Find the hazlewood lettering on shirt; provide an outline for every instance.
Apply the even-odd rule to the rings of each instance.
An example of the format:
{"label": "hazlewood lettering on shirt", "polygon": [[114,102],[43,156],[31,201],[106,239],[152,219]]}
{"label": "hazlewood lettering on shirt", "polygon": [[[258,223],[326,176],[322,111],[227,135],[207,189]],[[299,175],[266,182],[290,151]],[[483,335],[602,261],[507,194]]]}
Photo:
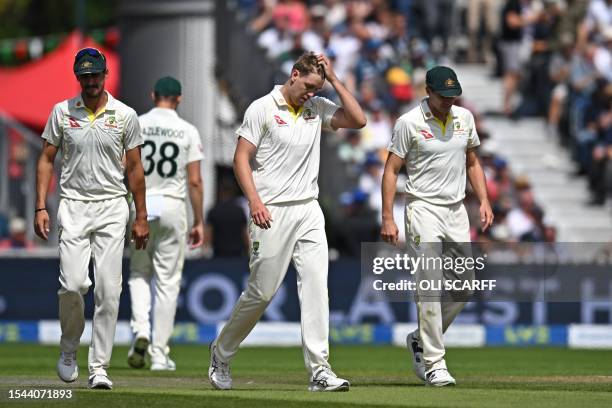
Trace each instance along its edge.
{"label": "hazlewood lettering on shirt", "polygon": [[157,127],[143,127],[142,130],[142,134],[150,137],[155,136],[166,137],[171,138],[182,139],[185,135],[185,131],[176,129]]}

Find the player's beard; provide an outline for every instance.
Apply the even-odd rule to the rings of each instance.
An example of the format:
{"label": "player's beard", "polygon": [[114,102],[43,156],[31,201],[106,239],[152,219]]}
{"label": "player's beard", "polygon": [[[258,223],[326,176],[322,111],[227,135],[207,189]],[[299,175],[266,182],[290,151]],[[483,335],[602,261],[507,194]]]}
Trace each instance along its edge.
{"label": "player's beard", "polygon": [[104,89],[104,87],[102,83],[101,85],[91,86],[86,87],[83,89],[83,93],[89,98],[95,98],[99,97],[102,93]]}

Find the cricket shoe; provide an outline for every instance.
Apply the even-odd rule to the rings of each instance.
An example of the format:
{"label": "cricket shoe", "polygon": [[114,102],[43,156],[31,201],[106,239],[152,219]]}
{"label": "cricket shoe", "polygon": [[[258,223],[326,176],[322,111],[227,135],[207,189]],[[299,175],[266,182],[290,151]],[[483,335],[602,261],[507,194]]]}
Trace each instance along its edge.
{"label": "cricket shoe", "polygon": [[416,332],[412,332],[406,336],[406,344],[408,349],[411,353],[413,370],[415,374],[419,379],[423,381],[427,381],[425,374],[425,365],[423,359],[423,349],[419,345],[418,340],[416,336]]}
{"label": "cricket shoe", "polygon": [[137,337],[134,341],[128,353],[127,361],[129,366],[133,368],[142,368],[145,366],[146,354],[149,343],[149,340],[145,337]]}
{"label": "cricket shoe", "polygon": [[455,385],[456,381],[450,374],[447,369],[437,369],[428,373],[426,377],[427,378],[426,385],[439,387],[451,385]]}
{"label": "cricket shoe", "polygon": [[232,389],[232,380],[231,376],[229,363],[221,362],[217,357],[215,353],[216,346],[211,344],[210,353],[210,364],[208,374],[209,380],[211,384],[215,389],[222,390],[228,390]]}
{"label": "cricket shoe", "polygon": [[162,356],[164,357],[160,359],[161,358],[157,357],[152,357],[150,371],[176,371],[176,365],[174,361],[167,356]]}
{"label": "cricket shoe", "polygon": [[104,389],[111,390],[113,384],[106,374],[94,374],[90,375],[88,383],[88,388],[93,389]]}
{"label": "cricket shoe", "polygon": [[327,367],[321,367],[313,376],[309,386],[309,391],[317,392],[334,391],[348,391],[350,386],[349,381],[337,377],[335,373],[331,369]]}
{"label": "cricket shoe", "polygon": [[57,363],[57,372],[60,379],[67,383],[74,382],[78,377],[78,367],[76,359],[76,352],[66,353],[61,351],[60,357]]}

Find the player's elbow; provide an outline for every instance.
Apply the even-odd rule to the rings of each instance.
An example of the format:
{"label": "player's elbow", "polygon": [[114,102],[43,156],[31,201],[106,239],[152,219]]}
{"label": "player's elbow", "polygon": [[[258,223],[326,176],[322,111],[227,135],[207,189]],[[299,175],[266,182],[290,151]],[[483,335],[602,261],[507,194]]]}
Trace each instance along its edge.
{"label": "player's elbow", "polygon": [[355,121],[354,129],[360,129],[366,126],[367,122],[365,115],[361,115],[361,117],[358,117]]}
{"label": "player's elbow", "polygon": [[201,177],[192,177],[194,178],[189,178],[188,183],[189,188],[192,190],[198,190],[202,188],[202,181]]}

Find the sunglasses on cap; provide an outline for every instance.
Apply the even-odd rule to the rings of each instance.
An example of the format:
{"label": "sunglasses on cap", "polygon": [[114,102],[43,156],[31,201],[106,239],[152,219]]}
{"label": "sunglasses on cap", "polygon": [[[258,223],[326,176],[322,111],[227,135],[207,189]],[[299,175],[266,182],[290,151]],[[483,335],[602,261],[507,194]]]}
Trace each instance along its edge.
{"label": "sunglasses on cap", "polygon": [[104,56],[98,49],[89,47],[88,48],[84,48],[79,51],[78,52],[75,57],[75,63],[81,58],[86,55],[92,56],[97,58],[100,57],[105,61],[105,57]]}

